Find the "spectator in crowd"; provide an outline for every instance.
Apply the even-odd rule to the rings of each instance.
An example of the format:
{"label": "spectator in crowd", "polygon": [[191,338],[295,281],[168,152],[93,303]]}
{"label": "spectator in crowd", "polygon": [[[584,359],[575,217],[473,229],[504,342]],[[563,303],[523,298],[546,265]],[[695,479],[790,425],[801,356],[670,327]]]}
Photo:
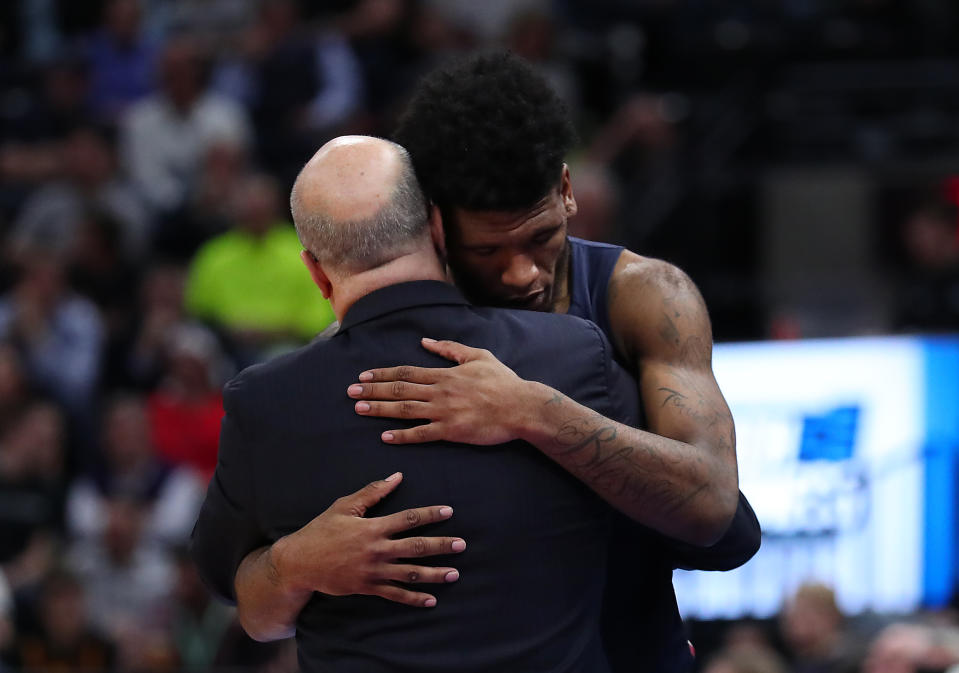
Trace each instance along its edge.
{"label": "spectator in crowd", "polygon": [[899,285],[895,322],[896,328],[917,331],[943,331],[959,329],[959,179],[954,179],[949,184],[956,200],[937,194],[924,200],[902,223],[900,233],[907,260],[906,274]]}
{"label": "spectator in crowd", "polygon": [[66,284],[62,260],[38,250],[32,250],[21,255],[19,279],[11,290],[0,298],[0,337],[15,346],[25,362],[29,380],[41,391],[51,394],[66,407],[76,421],[81,421],[92,408],[93,395],[99,379],[104,328],[98,310],[88,299],[72,292]]}
{"label": "spectator in crowd", "polygon": [[197,177],[190,189],[188,200],[176,217],[165,221],[153,243],[170,258],[187,261],[205,241],[228,230],[233,220],[232,194],[238,190],[240,181],[249,173],[250,165],[247,148],[241,143],[226,139],[213,142],[204,153]]}
{"label": "spectator in crowd", "polygon": [[234,194],[236,224],[233,230],[209,241],[200,249],[191,264],[186,289],[186,307],[192,315],[224,330],[233,341],[242,364],[258,359],[272,348],[308,341],[331,322],[334,316],[328,302],[319,295],[298,256],[302,247],[292,226],[280,219],[280,196],[278,184],[266,174],[254,174],[243,180]]}
{"label": "spectator in crowd", "polygon": [[11,587],[18,592],[35,586],[51,566],[55,549],[55,536],[62,528],[64,502],[66,453],[64,420],[59,410],[49,402],[33,401],[0,437],[0,497],[4,505],[0,510],[0,563]]}
{"label": "spectator in crowd", "polygon": [[794,673],[843,673],[855,671],[861,654],[844,630],[844,618],[838,607],[833,590],[827,586],[819,583],[806,583],[801,586],[787,602],[780,616],[780,628],[791,657],[791,668]]}
{"label": "spectator in crowd", "polygon": [[141,9],[139,0],[109,0],[104,7],[102,27],[90,37],[85,45],[85,56],[89,66],[91,81],[89,94],[92,108],[100,121],[113,123],[120,119],[128,107],[151,92],[155,84],[155,70],[158,45],[141,31]]}
{"label": "spectator in crowd", "polygon": [[410,0],[361,0],[352,5],[349,10],[335,17],[335,26],[349,41],[363,70],[364,92],[364,118],[357,121],[374,132],[389,133],[388,120],[398,113],[410,90],[420,76],[441,59],[475,45],[473,38],[466,30],[458,30],[447,21],[442,13],[427,3]]}
{"label": "spectator in crowd", "polygon": [[765,631],[757,624],[745,623],[735,623],[725,632],[721,646],[715,653],[707,656],[703,669],[704,673],[787,673],[789,669],[782,657],[772,646]]}
{"label": "spectator in crowd", "polygon": [[129,330],[129,323],[134,312],[138,278],[136,266],[126,259],[121,248],[121,227],[115,218],[104,212],[94,210],[85,212],[78,224],[78,232],[66,257],[70,286],[93,301],[98,308],[104,321],[108,349],[114,346],[121,334]]}
{"label": "spectator in crowd", "polygon": [[124,258],[132,262],[140,259],[146,253],[150,235],[150,222],[144,205],[130,184],[118,175],[111,143],[101,130],[91,125],[79,125],[67,136],[62,145],[62,174],[57,181],[47,183],[35,191],[22,207],[11,232],[9,244],[14,255],[26,250],[35,250],[41,246],[49,252],[65,253],[75,246],[81,226],[90,211],[108,214],[118,227],[120,250]]}
{"label": "spectator in crowd", "polygon": [[787,668],[775,653],[767,650],[733,650],[731,651],[721,651],[711,658],[703,669],[705,673],[787,673]]}
{"label": "spectator in crowd", "polygon": [[13,665],[23,671],[50,671],[54,670],[77,671],[113,671],[114,649],[108,640],[96,633],[88,618],[85,603],[85,588],[77,577],[65,571],[57,570],[49,574],[44,580],[38,608],[39,633],[22,635],[13,653]]}
{"label": "spectator in crowd", "polygon": [[954,667],[959,665],[959,629],[956,625],[936,624],[916,624],[899,622],[886,627],[871,644],[861,670],[865,673],[922,673],[926,671],[955,671]]}
{"label": "spectator in crowd", "polygon": [[93,118],[87,103],[88,79],[86,70],[79,61],[66,55],[41,69],[39,76],[38,91],[21,90],[19,104],[0,107],[0,196],[3,200],[0,204],[4,209],[15,209],[31,189],[59,176],[61,172],[60,144],[63,138],[79,124],[87,123]]}
{"label": "spectator in crowd", "polygon": [[213,665],[224,642],[224,637],[235,620],[235,610],[220,601],[214,600],[200,579],[195,565],[185,547],[175,549],[175,581],[173,589],[168,624],[179,660],[183,668],[194,670],[207,670]]}
{"label": "spectator in crowd", "polygon": [[153,3],[153,13],[158,22],[162,24],[162,33],[169,35],[186,36],[205,45],[217,57],[227,57],[241,48],[243,36],[255,19],[259,0],[178,0],[175,2]]}
{"label": "spectator in crowd", "polygon": [[131,387],[142,390],[152,390],[159,382],[164,372],[166,348],[172,330],[186,318],[183,306],[183,291],[185,270],[176,264],[165,262],[158,262],[145,270],[139,288],[139,302],[130,324],[130,331],[119,338],[116,347],[111,351],[107,375],[112,388]]}
{"label": "spectator in crowd", "polygon": [[362,92],[362,71],[349,43],[338,33],[303,27],[297,5],[294,0],[265,0],[261,5],[259,17],[251,27],[247,42],[246,78],[249,83],[248,104],[251,108],[257,134],[260,160],[284,182],[290,183],[316,147],[332,136],[360,105]]}
{"label": "spectator in crowd", "polygon": [[88,101],[89,79],[87,68],[76,56],[65,52],[56,59],[39,68],[34,91],[23,91],[28,97],[19,105],[6,108],[0,114],[0,142],[22,144],[28,146],[58,140],[79,124],[91,122],[93,116]]}
{"label": "spectator in crowd", "polygon": [[230,199],[242,179],[249,171],[249,161],[246,148],[241,145],[228,142],[218,142],[211,145],[205,153],[199,175],[192,191],[183,229],[189,228],[189,231],[181,231],[180,236],[184,239],[180,245],[191,254],[206,240],[229,229],[232,216],[230,208]]}
{"label": "spectator in crowd", "polygon": [[533,8],[517,12],[510,20],[505,42],[509,49],[529,62],[549,81],[550,85],[567,105],[573,118],[578,119],[582,114],[579,96],[578,83],[571,59],[561,58],[557,43],[557,26],[552,14],[542,9]]}
{"label": "spectator in crowd", "polygon": [[179,210],[185,203],[205,152],[213,143],[226,141],[247,146],[251,140],[251,130],[245,110],[233,101],[209,91],[206,81],[205,65],[197,45],[185,39],[174,39],[167,43],[161,52],[159,63],[160,90],[131,107],[121,122],[121,152],[125,166],[141,194],[156,212],[169,216]]}
{"label": "spectator in crowd", "polygon": [[173,567],[167,549],[150,541],[143,530],[150,512],[144,503],[128,497],[114,497],[105,503],[106,522],[99,536],[80,540],[71,547],[68,556],[68,563],[86,589],[85,599],[90,620],[96,629],[118,644],[126,655],[130,646],[150,638],[159,640],[167,597],[173,586]]}
{"label": "spectator in crowd", "polygon": [[170,464],[186,467],[195,471],[204,484],[208,483],[216,466],[221,421],[224,414],[221,387],[227,377],[224,360],[214,334],[202,326],[191,324],[180,324],[170,332],[167,347],[167,373],[156,390],[149,396],[148,409],[153,443],[159,455]]}
{"label": "spectator in crowd", "polygon": [[143,540],[151,544],[177,544],[187,540],[203,495],[205,484],[189,470],[165,464],[156,454],[151,441],[151,433],[144,402],[139,396],[129,395],[114,399],[105,412],[102,432],[103,460],[93,471],[77,479],[70,490],[67,502],[67,524],[72,537],[80,541],[95,540],[103,535],[110,522],[110,504],[118,498],[136,502],[142,519]]}
{"label": "spectator in crowd", "polygon": [[22,361],[17,350],[8,343],[0,342],[0,436],[6,433],[13,424],[22,414],[30,401],[29,388],[27,383]]}

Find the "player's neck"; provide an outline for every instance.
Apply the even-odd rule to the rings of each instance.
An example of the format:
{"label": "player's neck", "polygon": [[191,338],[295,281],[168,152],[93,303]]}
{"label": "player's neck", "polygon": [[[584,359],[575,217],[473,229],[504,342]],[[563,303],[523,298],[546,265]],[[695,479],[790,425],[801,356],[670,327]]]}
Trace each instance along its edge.
{"label": "player's neck", "polygon": [[570,266],[571,264],[570,245],[568,239],[565,246],[556,265],[554,288],[551,308],[551,312],[558,313],[567,313],[571,302],[571,294],[570,290],[571,272]]}

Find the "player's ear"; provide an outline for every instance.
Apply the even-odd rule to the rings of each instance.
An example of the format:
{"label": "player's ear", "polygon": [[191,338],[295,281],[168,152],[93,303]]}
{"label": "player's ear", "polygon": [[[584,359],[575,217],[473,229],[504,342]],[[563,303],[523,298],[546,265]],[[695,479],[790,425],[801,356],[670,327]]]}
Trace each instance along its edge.
{"label": "player's ear", "polygon": [[303,250],[300,254],[301,259],[308,270],[314,283],[322,292],[324,298],[329,299],[332,293],[332,284],[324,271],[315,255],[310,250]]}
{"label": "player's ear", "polygon": [[446,260],[446,248],[445,235],[440,208],[435,203],[430,203],[428,213],[430,233],[433,244],[441,260]]}
{"label": "player's ear", "polygon": [[576,215],[578,209],[571,185],[571,177],[568,165],[564,163],[563,165],[560,189],[560,195],[563,201],[564,208],[568,218]]}

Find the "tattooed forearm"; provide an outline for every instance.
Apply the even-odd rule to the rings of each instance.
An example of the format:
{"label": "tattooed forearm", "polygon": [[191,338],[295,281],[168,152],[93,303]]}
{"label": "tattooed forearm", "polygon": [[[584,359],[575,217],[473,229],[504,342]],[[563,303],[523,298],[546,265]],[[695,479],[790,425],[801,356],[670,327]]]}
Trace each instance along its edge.
{"label": "tattooed forearm", "polygon": [[634,446],[622,440],[614,424],[596,424],[596,419],[575,419],[564,424],[554,438],[553,456],[579,475],[592,488],[601,495],[642,508],[653,508],[665,515],[672,515],[708,488],[708,481],[688,474],[688,483],[683,484],[671,477],[682,460],[681,456],[672,456],[655,446]]}

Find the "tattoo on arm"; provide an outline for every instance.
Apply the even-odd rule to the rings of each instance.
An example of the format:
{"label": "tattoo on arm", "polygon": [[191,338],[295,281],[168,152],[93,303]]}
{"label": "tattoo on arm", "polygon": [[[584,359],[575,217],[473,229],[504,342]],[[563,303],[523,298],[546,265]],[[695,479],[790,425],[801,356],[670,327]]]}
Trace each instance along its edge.
{"label": "tattoo on arm", "polygon": [[554,393],[553,397],[543,405],[548,406],[553,404],[557,404],[557,405],[562,403],[563,396],[559,393]]}
{"label": "tattoo on arm", "polygon": [[[716,446],[726,453],[734,449],[735,445],[735,430],[731,414],[727,411],[719,409],[709,404],[707,400],[702,394],[694,401],[678,390],[664,386],[657,390],[666,394],[660,407],[670,405],[679,410],[679,413],[693,420],[701,429],[717,429],[715,440]],[[728,425],[728,432],[723,426]]]}
{"label": "tattoo on arm", "polygon": [[595,417],[571,420],[563,425],[554,437],[554,456],[561,459],[582,475],[583,480],[599,493],[642,506],[651,505],[669,514],[677,511],[708,487],[708,482],[698,483],[693,490],[684,492],[682,486],[669,478],[670,462],[677,465],[682,459],[678,457],[670,458],[656,446],[632,446],[621,440],[616,425],[601,422]]}

